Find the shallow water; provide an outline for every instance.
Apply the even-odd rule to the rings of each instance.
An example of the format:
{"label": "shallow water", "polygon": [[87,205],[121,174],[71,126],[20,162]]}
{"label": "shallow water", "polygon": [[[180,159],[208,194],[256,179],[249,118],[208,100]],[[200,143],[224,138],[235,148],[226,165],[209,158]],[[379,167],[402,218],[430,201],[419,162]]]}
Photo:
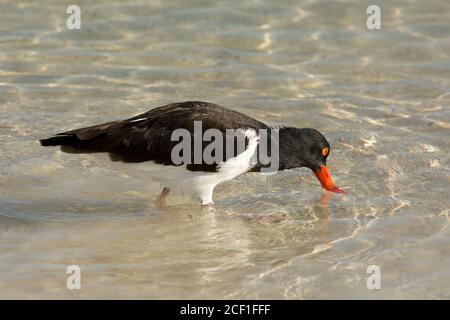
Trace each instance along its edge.
{"label": "shallow water", "polygon": [[[450,82],[450,1],[378,1],[382,11],[382,30],[369,31],[366,27],[366,9],[371,2],[329,1],[254,1],[207,1],[133,1],[128,4],[118,1],[77,1],[82,11],[82,30],[66,30],[65,5],[55,1],[28,2],[2,1],[0,12],[0,298],[338,298],[450,298],[449,186]],[[55,148],[42,148],[35,140],[69,129],[128,117],[160,105],[185,100],[205,100],[231,107],[268,123],[317,128],[326,135],[332,146],[328,164],[335,182],[351,192],[344,195],[325,194],[308,169],[286,171],[270,177],[248,174],[216,188],[216,209],[204,209],[184,198],[172,198],[167,209],[152,208],[159,186],[151,181],[132,177],[86,155],[63,154]],[[67,265],[79,265],[82,272],[82,290],[66,289]],[[366,285],[368,265],[380,266],[381,290],[369,290]]]}

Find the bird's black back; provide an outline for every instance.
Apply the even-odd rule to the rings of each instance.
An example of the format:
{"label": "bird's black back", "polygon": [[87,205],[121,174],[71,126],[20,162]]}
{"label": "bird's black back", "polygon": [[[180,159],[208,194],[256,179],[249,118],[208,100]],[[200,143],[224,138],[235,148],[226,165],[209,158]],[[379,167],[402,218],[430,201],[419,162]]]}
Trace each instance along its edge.
{"label": "bird's black back", "polygon": [[[226,129],[250,128],[255,130],[262,129],[270,129],[267,125],[246,115],[212,103],[196,101],[180,102],[159,107],[126,120],[111,122],[64,132],[40,141],[43,146],[61,146],[62,151],[74,153],[90,153],[105,152],[110,154],[112,161],[137,162],[152,161],[166,165],[174,165],[171,156],[172,149],[179,141],[171,141],[172,132],[177,129],[185,129],[190,131],[193,142],[194,128],[194,121],[201,121],[203,131],[214,128],[220,130],[225,135]],[[188,166],[188,170],[216,171],[217,164],[208,165],[203,163],[201,164],[192,164]],[[203,143],[203,148],[209,143]]]}

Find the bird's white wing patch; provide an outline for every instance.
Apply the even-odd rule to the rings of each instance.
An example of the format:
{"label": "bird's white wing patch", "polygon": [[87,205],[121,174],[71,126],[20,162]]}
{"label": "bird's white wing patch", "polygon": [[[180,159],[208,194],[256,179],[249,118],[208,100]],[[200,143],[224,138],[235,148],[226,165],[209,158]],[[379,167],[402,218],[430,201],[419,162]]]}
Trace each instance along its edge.
{"label": "bird's white wing patch", "polygon": [[224,162],[218,165],[218,171],[229,180],[241,174],[246,172],[256,164],[256,152],[260,137],[254,129],[238,129],[245,137],[249,139],[248,145],[245,151],[233,158],[231,158]]}
{"label": "bird's white wing patch", "polygon": [[143,117],[145,118],[140,118],[129,121],[129,123],[141,122],[142,121],[147,120],[147,118]]}

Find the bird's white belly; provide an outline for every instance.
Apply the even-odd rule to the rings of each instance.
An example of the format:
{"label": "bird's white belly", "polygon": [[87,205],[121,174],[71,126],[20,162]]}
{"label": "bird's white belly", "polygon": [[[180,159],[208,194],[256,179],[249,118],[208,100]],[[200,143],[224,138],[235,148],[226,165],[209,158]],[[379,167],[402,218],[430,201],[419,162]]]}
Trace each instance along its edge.
{"label": "bird's white belly", "polygon": [[232,179],[248,170],[231,171],[221,172],[213,172],[191,171],[187,170],[185,165],[181,166],[166,166],[150,162],[146,162],[135,164],[122,164],[127,166],[125,173],[136,178],[141,179],[156,181],[160,183],[160,188],[168,188],[173,193],[198,199],[204,204],[212,203],[212,194],[215,187],[219,184]]}

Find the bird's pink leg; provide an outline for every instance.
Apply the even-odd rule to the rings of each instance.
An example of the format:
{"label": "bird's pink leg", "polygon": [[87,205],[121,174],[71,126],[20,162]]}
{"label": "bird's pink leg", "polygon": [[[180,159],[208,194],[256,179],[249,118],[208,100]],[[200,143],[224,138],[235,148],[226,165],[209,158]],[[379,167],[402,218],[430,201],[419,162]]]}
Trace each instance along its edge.
{"label": "bird's pink leg", "polygon": [[156,198],[155,205],[156,208],[161,208],[165,206],[166,204],[166,199],[170,193],[170,189],[166,187],[164,187],[160,195]]}

